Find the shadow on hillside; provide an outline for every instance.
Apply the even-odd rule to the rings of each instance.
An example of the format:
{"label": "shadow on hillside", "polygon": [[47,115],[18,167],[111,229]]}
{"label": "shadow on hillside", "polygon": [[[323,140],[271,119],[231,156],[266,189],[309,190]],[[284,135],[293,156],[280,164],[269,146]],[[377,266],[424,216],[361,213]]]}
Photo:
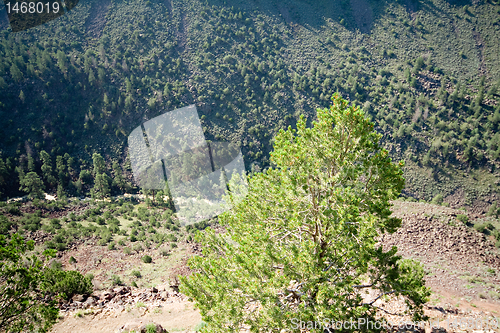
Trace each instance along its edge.
{"label": "shadow on hillside", "polygon": [[[402,4],[410,15],[413,13],[423,9],[430,10],[436,13],[442,12],[434,5],[433,0],[390,0],[386,1],[372,0],[342,0],[338,1],[322,0],[250,0],[243,2],[239,0],[208,0],[209,5],[232,7],[238,11],[243,11],[248,13],[258,11],[269,16],[283,21],[289,25],[300,25],[313,30],[321,29],[330,20],[341,24],[351,31],[359,31],[363,33],[370,33],[373,27],[373,23],[379,19],[385,12],[388,5],[392,2]],[[471,5],[473,0],[444,0],[452,6],[458,6]]]}
{"label": "shadow on hillside", "polygon": [[444,0],[451,5],[457,6],[472,5],[472,0]]}

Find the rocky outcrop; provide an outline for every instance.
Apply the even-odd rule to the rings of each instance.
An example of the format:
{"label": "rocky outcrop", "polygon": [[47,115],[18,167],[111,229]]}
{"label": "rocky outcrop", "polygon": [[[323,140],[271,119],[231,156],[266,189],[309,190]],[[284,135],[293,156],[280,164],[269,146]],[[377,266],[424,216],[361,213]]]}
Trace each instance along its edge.
{"label": "rocky outcrop", "polygon": [[494,267],[500,267],[500,257],[497,252],[493,241],[489,239],[485,235],[474,230],[464,225],[456,219],[441,219],[423,214],[409,214],[402,217],[402,226],[396,233],[384,235],[382,239],[383,246],[389,248],[395,245],[402,250],[411,250],[421,256],[427,256],[431,258],[434,253],[451,261],[456,265],[463,265],[475,262],[482,262]]}
{"label": "rocky outcrop", "polygon": [[160,307],[164,304],[185,301],[187,297],[173,290],[168,290],[164,288],[160,290],[156,288],[141,289],[128,286],[122,286],[116,288],[110,289],[95,293],[89,296],[81,295],[75,295],[69,302],[61,304],[60,308],[63,312],[81,309],[96,309],[107,310],[105,309],[121,310],[127,307],[137,307],[138,305],[148,311],[149,308]]}

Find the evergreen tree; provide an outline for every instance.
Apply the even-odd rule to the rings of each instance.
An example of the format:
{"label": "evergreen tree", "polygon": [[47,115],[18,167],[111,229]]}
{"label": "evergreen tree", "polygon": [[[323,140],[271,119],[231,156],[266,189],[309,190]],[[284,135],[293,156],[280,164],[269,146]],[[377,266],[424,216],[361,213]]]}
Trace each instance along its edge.
{"label": "evergreen tree", "polygon": [[5,163],[3,159],[0,156],[0,198],[3,194],[3,187],[7,184],[6,179],[8,176],[8,171]]}
{"label": "evergreen tree", "polygon": [[118,162],[114,161],[112,165],[113,171],[113,186],[117,187],[120,191],[124,191],[126,189],[127,185],[122,173],[122,170]]}
{"label": "evergreen tree", "polygon": [[18,83],[22,81],[23,77],[23,74],[15,63],[13,63],[10,69],[10,71],[11,75],[14,80],[14,81],[18,82]]}
{"label": "evergreen tree", "polygon": [[56,169],[59,182],[60,185],[64,186],[66,177],[67,176],[66,171],[66,167],[64,161],[64,157],[59,155],[56,158]]}
{"label": "evergreen tree", "polygon": [[62,73],[66,73],[67,71],[67,59],[65,54],[63,51],[59,50],[56,55],[58,62],[57,64]]}
{"label": "evergreen tree", "polygon": [[89,85],[94,85],[95,81],[95,77],[94,73],[92,69],[90,69],[89,71],[88,82],[91,84]]}
{"label": "evergreen tree", "polygon": [[60,183],[57,188],[57,199],[60,200],[65,200],[66,198],[66,193],[63,186]]}
{"label": "evergreen tree", "polygon": [[28,193],[28,196],[32,199],[36,198],[39,199],[43,198],[44,185],[42,181],[38,175],[34,172],[29,172],[24,176],[20,182],[20,190]]}
{"label": "evergreen tree", "polygon": [[1,75],[0,78],[0,89],[4,89],[8,86],[7,85],[3,77]]}
{"label": "evergreen tree", "polygon": [[44,150],[43,149],[40,153],[40,158],[42,162],[41,171],[42,169],[43,176],[49,185],[51,185],[55,184],[56,180],[53,175],[52,172],[52,162],[49,154]]}
{"label": "evergreen tree", "polygon": [[73,168],[74,158],[72,157],[67,153],[65,153],[64,156],[64,158],[66,161],[68,173],[72,174],[75,170]]}
{"label": "evergreen tree", "polygon": [[132,91],[132,86],[130,81],[127,77],[125,80],[126,88],[127,95],[128,93],[129,95]]}
{"label": "evergreen tree", "polygon": [[108,196],[110,192],[109,185],[109,178],[106,174],[102,173],[100,173],[95,176],[94,186],[92,190],[92,197],[95,198],[103,199]]}
{"label": "evergreen tree", "polygon": [[103,157],[98,153],[94,153],[92,157],[93,161],[93,174],[96,175],[101,174],[105,172],[105,163]]}
{"label": "evergreen tree", "polygon": [[42,287],[44,280],[44,271],[43,262],[35,255],[27,256],[27,251],[34,251],[34,241],[25,241],[19,234],[8,236],[0,235],[0,281],[3,281],[0,285],[0,327],[3,332],[48,332],[57,319],[58,315],[56,304]]}
{"label": "evergreen tree", "polygon": [[132,107],[133,99],[131,95],[128,95],[125,99],[125,108],[126,110],[130,110]]}
{"label": "evergreen tree", "polygon": [[[203,256],[195,256],[190,261],[190,266],[195,272],[190,277],[182,278],[181,291],[194,299],[207,325],[204,329],[209,332],[239,331],[245,325],[255,332],[289,330],[293,322],[357,321],[360,317],[372,322],[383,311],[361,296],[369,290],[376,293],[374,297],[404,297],[414,321],[423,319],[422,307],[430,293],[424,284],[424,271],[421,265],[396,255],[396,246],[385,252],[377,237],[384,232],[395,232],[402,220],[391,217],[390,200],[397,198],[404,186],[402,163],[394,164],[379,143],[382,136],[374,131],[374,125],[366,119],[362,111],[335,95],[330,109],[318,109],[317,118],[312,128],[307,128],[305,118],[301,116],[296,129],[281,130],[275,139],[271,160],[273,167],[250,178],[247,197],[237,201],[238,188],[230,187],[233,209],[218,217],[227,232],[220,234],[209,228],[196,236],[203,245]],[[363,328],[358,331],[371,331]]]}
{"label": "evergreen tree", "polygon": [[90,172],[87,170],[81,170],[79,176],[79,180],[80,180],[82,184],[90,184],[92,180],[92,176]]}
{"label": "evergreen tree", "polygon": [[103,68],[99,67],[98,70],[98,78],[101,83],[105,83],[106,75],[105,70]]}
{"label": "evergreen tree", "polygon": [[28,152],[27,158],[28,162],[28,167],[27,165],[28,171],[35,171],[35,161],[31,154],[31,153]]}
{"label": "evergreen tree", "polygon": [[[0,235],[0,286],[0,329],[4,332],[36,332],[45,333],[49,331],[58,318],[57,299],[64,299],[68,300],[76,294],[91,294],[93,291],[91,279],[84,277],[78,271],[65,271],[48,266],[49,260],[42,260],[35,254],[31,254],[34,250],[34,240],[27,241],[17,233],[12,235]],[[46,259],[55,256],[55,250],[45,250],[42,255]]]}
{"label": "evergreen tree", "polygon": [[20,95],[19,93],[19,98],[23,103],[25,102],[25,98],[26,98],[24,93],[21,89]]}

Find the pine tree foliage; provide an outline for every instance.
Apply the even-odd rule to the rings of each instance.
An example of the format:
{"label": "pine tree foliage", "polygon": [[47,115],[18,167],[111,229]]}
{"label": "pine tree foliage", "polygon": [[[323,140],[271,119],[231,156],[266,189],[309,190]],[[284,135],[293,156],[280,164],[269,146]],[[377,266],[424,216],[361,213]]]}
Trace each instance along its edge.
{"label": "pine tree foliage", "polygon": [[21,185],[20,190],[27,192],[29,197],[33,199],[34,198],[42,198],[43,196],[44,185],[42,180],[40,178],[36,173],[32,171],[27,174],[21,179],[20,184]]}
{"label": "pine tree foliage", "polygon": [[[403,296],[414,319],[421,319],[423,315],[422,306],[430,294],[423,281],[424,272],[420,264],[397,256],[395,247],[385,252],[376,240],[382,232],[394,232],[400,226],[401,220],[391,217],[390,201],[398,196],[404,185],[401,168],[404,164],[391,162],[387,151],[378,146],[381,135],[373,130],[374,126],[359,108],[350,105],[338,95],[334,95],[331,108],[319,109],[313,127],[308,129],[303,116],[297,124],[297,130],[280,131],[275,140],[271,160],[273,167],[250,178],[248,196],[219,218],[226,229],[225,233],[217,234],[210,228],[196,237],[204,246],[203,256],[194,257],[189,263],[196,273],[182,280],[181,290],[194,299],[207,325],[205,332],[235,332],[245,326],[256,332],[276,332],[291,328],[294,320],[322,322],[326,320],[341,321],[360,318],[374,318],[380,311],[373,302],[385,295],[389,297]],[[364,297],[366,290],[376,291],[376,297]]]}
{"label": "pine tree foliage", "polygon": [[34,255],[30,257],[24,255],[25,253],[34,249],[34,241],[25,241],[19,234],[14,234],[8,240],[4,235],[0,235],[0,331],[11,332],[23,332],[30,331],[47,332],[57,319],[58,312],[54,301],[45,302],[41,300],[45,293],[42,289],[44,277],[43,272],[43,263]]}

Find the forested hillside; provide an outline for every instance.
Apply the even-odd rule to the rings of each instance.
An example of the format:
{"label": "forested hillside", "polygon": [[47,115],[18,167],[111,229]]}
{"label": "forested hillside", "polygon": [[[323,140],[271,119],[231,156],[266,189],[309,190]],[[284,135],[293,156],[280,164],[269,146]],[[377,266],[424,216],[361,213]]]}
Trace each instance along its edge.
{"label": "forested hillside", "polygon": [[295,125],[299,114],[306,114],[311,121],[317,107],[329,105],[331,95],[335,92],[363,107],[383,135],[383,142],[394,158],[405,160],[406,196],[429,201],[434,198],[454,206],[467,206],[497,214],[494,202],[498,200],[500,155],[500,5],[495,1],[396,0],[287,1],[115,0],[82,0],[76,8],[56,20],[24,32],[11,33],[4,8],[0,13],[0,190],[4,198],[21,195],[41,178],[40,188],[61,195],[84,195],[97,185],[107,187],[103,195],[133,190],[127,153],[127,135],[146,120],[179,107],[196,103],[207,139],[240,142],[248,171],[267,167],[272,138],[278,129]]}

